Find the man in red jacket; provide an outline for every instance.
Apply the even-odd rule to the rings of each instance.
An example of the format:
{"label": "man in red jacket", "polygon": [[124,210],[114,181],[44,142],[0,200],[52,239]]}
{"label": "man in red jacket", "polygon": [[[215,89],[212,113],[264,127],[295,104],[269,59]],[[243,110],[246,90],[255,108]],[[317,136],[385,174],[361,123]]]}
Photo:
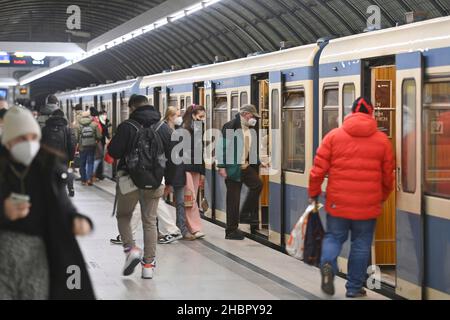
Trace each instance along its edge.
{"label": "man in red jacket", "polygon": [[312,201],[316,201],[321,193],[321,186],[324,179],[328,174],[328,184],[326,192],[327,230],[323,241],[321,261],[322,289],[327,294],[334,295],[334,276],[338,271],[337,260],[343,244],[348,238],[349,230],[351,234],[351,248],[348,264],[348,280],[346,286],[347,292],[346,296],[351,298],[365,296],[366,292],[363,288],[365,282],[377,217],[381,215],[383,202],[387,200],[393,190],[394,178],[394,161],[391,144],[386,135],[377,129],[377,123],[374,117],[374,109],[370,102],[363,98],[359,98],[353,103],[352,114],[345,118],[343,126],[330,132],[324,139],[318,150],[310,175],[309,186],[309,195]]}

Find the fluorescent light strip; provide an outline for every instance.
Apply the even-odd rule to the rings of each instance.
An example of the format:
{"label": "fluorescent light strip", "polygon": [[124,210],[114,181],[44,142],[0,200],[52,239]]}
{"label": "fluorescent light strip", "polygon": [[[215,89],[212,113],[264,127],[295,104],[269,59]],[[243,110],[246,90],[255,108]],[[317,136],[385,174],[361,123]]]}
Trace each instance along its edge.
{"label": "fluorescent light strip", "polygon": [[82,61],[92,56],[126,42],[134,38],[176,21],[221,1],[222,0],[204,0],[183,10],[177,12],[146,26],[142,27],[102,45],[87,52],[85,52],[72,58],[71,60],[42,72],[33,76],[25,76],[23,80],[20,81],[20,85],[24,85],[32,82],[38,79],[65,68],[71,65]]}

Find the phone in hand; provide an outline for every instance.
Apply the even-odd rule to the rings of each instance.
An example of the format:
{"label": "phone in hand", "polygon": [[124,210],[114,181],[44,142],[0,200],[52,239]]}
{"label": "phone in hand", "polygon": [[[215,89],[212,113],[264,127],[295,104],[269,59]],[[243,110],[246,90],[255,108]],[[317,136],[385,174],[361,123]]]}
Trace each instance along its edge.
{"label": "phone in hand", "polygon": [[19,204],[28,203],[30,202],[30,198],[29,196],[24,194],[12,193],[10,197],[10,198],[15,204]]}

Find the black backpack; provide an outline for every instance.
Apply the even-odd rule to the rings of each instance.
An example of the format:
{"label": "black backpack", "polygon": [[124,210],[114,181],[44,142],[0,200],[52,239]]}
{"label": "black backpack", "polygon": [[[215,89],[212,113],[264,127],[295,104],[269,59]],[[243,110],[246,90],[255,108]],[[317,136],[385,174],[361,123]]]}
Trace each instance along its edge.
{"label": "black backpack", "polygon": [[133,142],[131,151],[125,158],[126,165],[131,178],[135,185],[140,189],[156,189],[160,187],[164,174],[167,160],[165,156],[165,152],[163,143],[158,131],[164,123],[162,122],[150,127],[145,128],[136,121],[132,120],[127,120],[126,122],[135,128],[137,132],[136,136]]}
{"label": "black backpack", "polygon": [[67,130],[68,130],[65,126],[53,125],[46,125],[42,130],[42,143],[53,149],[63,152],[67,156],[69,156],[70,152],[68,149],[68,138],[67,140],[68,135]]}

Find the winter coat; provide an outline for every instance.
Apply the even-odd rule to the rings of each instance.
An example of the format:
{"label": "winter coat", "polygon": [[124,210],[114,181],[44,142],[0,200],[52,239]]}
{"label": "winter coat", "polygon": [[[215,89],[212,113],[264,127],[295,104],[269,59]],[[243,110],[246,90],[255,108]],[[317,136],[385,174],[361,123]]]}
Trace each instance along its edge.
{"label": "winter coat", "polygon": [[53,112],[59,109],[59,106],[56,104],[47,104],[47,105],[43,107],[40,111],[40,115],[38,116],[37,120],[41,128],[43,128],[44,127],[46,122],[50,117]]}
{"label": "winter coat", "polygon": [[[66,168],[61,165],[60,159],[42,148],[31,165],[27,178],[36,179],[29,183],[37,188],[30,193],[31,203],[43,209],[38,212],[34,220],[30,215],[24,219],[13,221],[8,220],[5,216],[3,206],[0,206],[0,233],[3,230],[41,236],[46,246],[50,279],[50,299],[65,300],[80,300],[95,299],[94,292],[83,256],[73,231],[73,223],[75,218],[84,218],[92,225],[91,219],[79,214],[68,197],[65,186],[67,182],[63,179]],[[2,203],[9,197],[11,192],[20,186],[19,180],[13,176],[9,167],[11,163],[9,152],[3,148],[0,152],[0,196]],[[78,267],[80,272],[81,289],[70,290],[67,285],[69,278],[73,273],[70,268],[74,266]],[[43,199],[32,199],[36,195],[40,195]],[[38,186],[34,181],[39,181]]]}
{"label": "winter coat", "polygon": [[51,116],[46,122],[45,126],[42,130],[42,139],[41,143],[44,144],[50,139],[50,135],[53,134],[52,129],[57,127],[64,132],[65,136],[65,145],[63,145],[56,147],[56,150],[62,152],[65,156],[68,161],[73,161],[75,154],[77,141],[76,138],[76,134],[74,130],[68,127],[68,121],[63,117],[55,116]]}
{"label": "winter coat", "polygon": [[[118,170],[127,171],[125,160],[125,158],[131,151],[138,131],[130,124],[123,122],[118,127],[116,133],[108,146],[108,152],[111,157],[115,159],[120,159],[118,165]],[[147,128],[160,122],[161,118],[159,111],[155,110],[155,108],[151,106],[143,106],[138,108],[130,115],[130,119],[136,121],[145,128]],[[171,145],[171,132],[167,126],[162,126],[158,132],[162,140],[166,154],[166,158],[170,159]]]}
{"label": "winter coat", "polygon": [[[81,117],[79,121],[79,126],[77,129],[77,141],[79,145],[79,150],[83,152],[84,148],[81,144],[81,134],[83,127],[87,126],[91,126],[93,128],[95,136],[95,139],[98,143],[101,139],[101,135],[102,136],[101,132],[97,123],[93,121],[91,116],[84,116],[86,117]],[[93,146],[94,149],[97,146]]]}
{"label": "winter coat", "polygon": [[[222,133],[222,138],[217,145],[216,151],[217,165],[218,168],[225,168],[227,173],[227,179],[238,182],[241,182],[242,164],[242,156],[244,152],[244,138],[243,134],[240,114],[237,114],[234,120],[228,122],[223,126]],[[227,139],[227,130],[234,130],[234,149],[233,146],[233,141]],[[257,142],[254,140],[251,145],[251,151],[252,153]],[[260,163],[258,158],[256,165],[250,165],[258,170]],[[233,157],[226,155],[232,153]],[[237,134],[235,130],[239,130]],[[231,159],[233,162],[229,163]]]}
{"label": "winter coat", "polygon": [[[170,154],[171,156],[166,159],[168,159],[167,164],[167,172],[165,182],[165,184],[174,187],[184,187],[186,184],[186,173],[184,161],[185,161],[184,156],[185,156],[183,152],[178,153],[176,160],[177,164],[173,163],[175,159],[172,158],[172,152],[175,147],[181,142],[181,138],[180,141],[171,141],[170,146]],[[162,133],[165,135],[170,132],[170,139],[172,139],[172,134],[175,132],[165,121],[162,128]],[[167,135],[164,139],[168,139]]]}
{"label": "winter coat", "polygon": [[393,189],[395,164],[391,144],[386,135],[377,129],[377,122],[372,116],[362,113],[355,113],[346,117],[342,128],[335,129],[326,135],[317,152],[310,175],[309,184],[309,197],[315,197],[321,195],[321,184],[328,173],[328,184],[326,192],[326,211],[333,216],[354,220],[365,220],[374,219],[381,215],[382,203],[387,200]]}
{"label": "winter coat", "polygon": [[[203,123],[196,121],[198,123],[192,122],[192,127],[189,131],[191,135],[191,146],[187,153],[186,157],[189,159],[189,163],[185,163],[185,168],[186,172],[200,173],[201,175],[205,175],[204,150],[203,136],[204,134],[204,127]],[[196,164],[195,159],[195,153],[196,149],[201,155],[201,163]]]}

